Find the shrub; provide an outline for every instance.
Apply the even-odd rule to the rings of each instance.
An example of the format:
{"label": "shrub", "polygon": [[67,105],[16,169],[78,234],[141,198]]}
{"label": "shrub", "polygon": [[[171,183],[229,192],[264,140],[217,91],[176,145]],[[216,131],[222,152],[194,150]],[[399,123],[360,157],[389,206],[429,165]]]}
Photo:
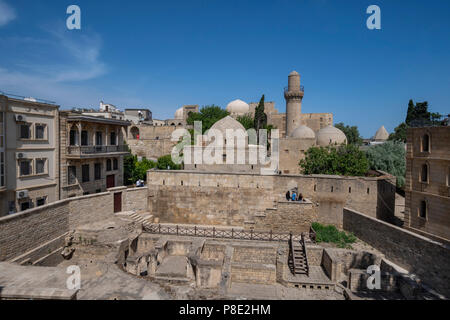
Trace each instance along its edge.
{"label": "shrub", "polygon": [[326,226],[316,222],[313,222],[312,226],[316,233],[316,242],[318,243],[322,242],[329,243],[334,243],[340,248],[351,248],[350,244],[356,242],[357,238],[351,233],[347,233],[344,231],[339,231],[335,226],[329,225]]}

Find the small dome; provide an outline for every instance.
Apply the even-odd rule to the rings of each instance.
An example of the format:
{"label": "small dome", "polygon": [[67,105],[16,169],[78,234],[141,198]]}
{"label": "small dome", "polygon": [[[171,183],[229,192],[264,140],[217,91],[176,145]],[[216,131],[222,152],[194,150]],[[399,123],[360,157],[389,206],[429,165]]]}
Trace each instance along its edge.
{"label": "small dome", "polygon": [[377,131],[374,137],[374,140],[379,141],[385,141],[389,138],[389,134],[383,125]]}
{"label": "small dome", "polygon": [[314,131],[310,128],[306,126],[302,125],[301,125],[298,127],[292,132],[291,137],[299,139],[315,139],[316,137]]}
{"label": "small dome", "polygon": [[233,118],[229,116],[226,116],[226,117],[216,122],[211,128],[217,130],[221,131],[225,136],[226,132],[226,129],[231,129],[235,130],[240,129],[246,132],[246,131],[242,124]]}
{"label": "small dome", "polygon": [[292,71],[289,75],[290,76],[297,76],[300,74],[296,71]]}
{"label": "small dome", "polygon": [[249,105],[245,102],[239,99],[238,99],[231,102],[227,105],[226,110],[231,114],[244,114],[249,113],[250,109]]}
{"label": "small dome", "polygon": [[177,109],[175,113],[175,117],[173,118],[178,119],[183,119],[184,114],[183,110],[184,112],[183,108],[178,108],[180,109]]}
{"label": "small dome", "polygon": [[319,130],[317,134],[317,143],[319,146],[323,146],[334,145],[347,144],[347,139],[345,134],[340,130],[332,126],[328,126]]}

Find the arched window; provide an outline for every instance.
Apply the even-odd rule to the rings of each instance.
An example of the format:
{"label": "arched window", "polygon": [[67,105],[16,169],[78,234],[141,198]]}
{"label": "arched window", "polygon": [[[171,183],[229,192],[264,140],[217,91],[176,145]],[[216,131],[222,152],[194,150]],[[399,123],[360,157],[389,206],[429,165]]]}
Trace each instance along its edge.
{"label": "arched window", "polygon": [[425,134],[422,138],[422,152],[429,152],[430,148],[430,138],[428,134]]}
{"label": "arched window", "polygon": [[106,166],[106,171],[110,171],[112,170],[111,159],[107,159]]}
{"label": "arched window", "polygon": [[131,134],[133,139],[135,139],[139,140],[140,133],[138,128],[136,127],[132,127],[130,131]]}
{"label": "arched window", "polygon": [[421,182],[428,182],[428,166],[427,164],[423,164],[422,166],[421,173]]}
{"label": "arched window", "polygon": [[427,215],[427,202],[423,200],[420,202],[419,213],[419,217],[426,219]]}

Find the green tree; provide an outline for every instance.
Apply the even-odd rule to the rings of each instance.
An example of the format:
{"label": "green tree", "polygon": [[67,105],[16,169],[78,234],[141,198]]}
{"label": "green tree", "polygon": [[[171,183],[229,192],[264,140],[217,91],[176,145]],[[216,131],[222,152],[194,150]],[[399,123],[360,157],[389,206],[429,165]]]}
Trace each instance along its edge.
{"label": "green tree", "polygon": [[259,142],[259,130],[264,128],[267,124],[267,116],[264,111],[264,103],[265,97],[263,94],[258,105],[255,109],[254,124],[254,128],[255,128],[258,140]]}
{"label": "green tree", "polygon": [[389,173],[397,177],[397,187],[403,187],[405,182],[406,163],[405,156],[405,143],[398,141],[388,141],[383,144],[372,146],[366,151],[366,155],[369,162],[370,169],[377,170],[381,170]]}
{"label": "green tree", "polygon": [[194,121],[202,121],[202,135],[207,130],[211,128],[213,124],[229,115],[229,112],[216,105],[208,105],[203,107],[202,107],[199,113],[192,113],[194,112],[189,113],[187,120],[187,125],[194,125]]}
{"label": "green tree", "polygon": [[337,124],[334,126],[344,132],[345,136],[346,134],[348,144],[359,145],[357,146],[362,145],[363,140],[360,134],[357,126],[352,126],[346,125],[342,122]]}
{"label": "green tree", "polygon": [[161,157],[157,159],[156,167],[160,170],[179,170],[181,169],[181,165],[175,164],[172,160],[171,155],[166,155]]}
{"label": "green tree", "polygon": [[239,116],[236,119],[238,122],[242,124],[246,131],[247,130],[253,128],[254,128],[254,118],[252,118],[250,114],[247,114]]}
{"label": "green tree", "polygon": [[326,174],[333,175],[356,176],[362,176],[367,173],[369,166],[368,161],[364,152],[359,150],[358,146],[352,145],[342,145],[337,147],[328,146],[326,147],[310,147],[306,153],[305,159],[300,160],[299,164],[301,169],[304,174]]}
{"label": "green tree", "polygon": [[389,136],[388,140],[393,141],[398,141],[406,143],[406,133],[407,129],[409,126],[405,123],[403,122],[394,129],[394,133],[391,133]]}
{"label": "green tree", "polygon": [[149,160],[144,157],[141,161],[138,161],[138,157],[135,155],[129,155],[124,158],[124,182],[127,184],[134,184],[138,180],[142,180],[146,181],[146,174],[148,170],[154,168],[157,164],[153,161]]}

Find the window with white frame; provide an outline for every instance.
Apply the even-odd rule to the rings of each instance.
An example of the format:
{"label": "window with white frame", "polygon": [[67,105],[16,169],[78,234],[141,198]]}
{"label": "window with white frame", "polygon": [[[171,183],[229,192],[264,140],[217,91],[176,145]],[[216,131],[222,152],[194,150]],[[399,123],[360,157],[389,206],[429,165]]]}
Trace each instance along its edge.
{"label": "window with white frame", "polygon": [[19,175],[22,176],[27,176],[32,175],[32,160],[28,159],[23,159],[19,160]]}
{"label": "window with white frame", "polygon": [[43,158],[39,158],[41,159],[36,159],[36,174],[43,174],[47,173],[47,159]]}
{"label": "window with white frame", "polygon": [[35,124],[35,139],[38,140],[43,140],[47,139],[46,129],[46,125],[45,124],[41,124],[37,123],[39,124]]}
{"label": "window with white frame", "polygon": [[31,129],[31,124],[29,123],[21,123],[19,126],[19,131],[20,129],[19,135],[20,139],[31,139],[31,132],[30,127]]}

